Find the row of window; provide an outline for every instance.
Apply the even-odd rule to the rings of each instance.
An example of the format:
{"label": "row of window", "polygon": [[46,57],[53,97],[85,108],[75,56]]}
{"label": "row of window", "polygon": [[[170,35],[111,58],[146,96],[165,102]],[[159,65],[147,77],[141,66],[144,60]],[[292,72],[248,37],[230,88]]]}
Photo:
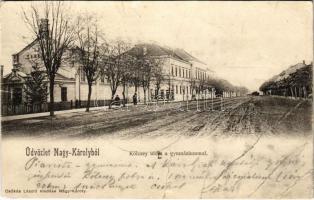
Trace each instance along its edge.
{"label": "row of window", "polygon": [[191,70],[183,68],[182,68],[179,66],[177,66],[171,65],[171,75],[173,76],[185,78],[190,78],[191,76]]}
{"label": "row of window", "polygon": [[196,69],[195,74],[196,79],[203,80],[205,80],[207,77],[205,72],[198,70],[197,71]]}
{"label": "row of window", "polygon": [[183,86],[179,85],[181,86],[175,85],[176,86],[172,85],[172,90],[175,91],[176,94],[192,94],[192,90],[191,87],[187,86]]}
{"label": "row of window", "polygon": [[40,54],[28,54],[27,56],[26,54],[26,59],[40,58]]}
{"label": "row of window", "polygon": [[[185,78],[191,78],[191,70],[189,69],[182,68],[179,66],[177,66],[171,65],[171,75],[173,76]],[[198,70],[197,71],[196,69],[195,74],[196,79],[203,80],[205,80],[207,77],[206,73],[202,71]]]}
{"label": "row of window", "polygon": [[[190,78],[191,76],[191,71],[186,69],[181,69],[180,66],[178,71],[176,66],[175,69],[172,65],[172,70],[171,72],[173,76],[178,76],[184,78]],[[196,79],[204,80],[208,77],[206,77],[206,73],[201,71],[196,71]],[[82,69],[81,76],[81,81],[84,82],[86,81],[86,76],[84,71]],[[105,76],[103,75],[100,77],[101,83],[105,83]]]}

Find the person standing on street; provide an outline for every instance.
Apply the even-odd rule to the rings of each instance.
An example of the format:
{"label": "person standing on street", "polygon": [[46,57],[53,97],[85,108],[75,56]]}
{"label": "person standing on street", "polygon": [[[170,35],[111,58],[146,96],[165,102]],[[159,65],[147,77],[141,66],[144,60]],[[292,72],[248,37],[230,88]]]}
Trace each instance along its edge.
{"label": "person standing on street", "polygon": [[136,105],[137,105],[137,96],[136,92],[133,96],[133,104]]}

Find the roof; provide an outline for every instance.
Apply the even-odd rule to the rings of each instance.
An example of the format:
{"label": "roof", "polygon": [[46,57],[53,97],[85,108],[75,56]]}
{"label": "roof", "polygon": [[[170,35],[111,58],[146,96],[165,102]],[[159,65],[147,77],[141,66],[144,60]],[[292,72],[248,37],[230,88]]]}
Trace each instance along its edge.
{"label": "roof", "polygon": [[175,49],[174,51],[176,55],[177,55],[183,59],[189,61],[194,61],[199,62],[203,64],[205,64],[205,63],[201,61],[187,52],[183,49]]}
{"label": "roof", "polygon": [[174,49],[169,47],[157,45],[158,44],[144,43],[140,44],[134,45],[136,46],[127,52],[131,55],[143,55],[144,53],[144,48],[146,48],[146,55],[151,56],[171,56],[177,59],[181,60],[185,62],[189,62],[193,61],[203,63],[201,64],[205,64],[205,63],[196,58],[182,49]]}
{"label": "roof", "polygon": [[298,63],[298,64],[291,66],[287,69],[282,71],[280,74],[274,76],[267,81],[279,81],[289,77],[290,75],[294,73],[299,69],[303,68],[307,66],[309,66],[304,63]]}
{"label": "roof", "polygon": [[14,55],[19,54],[29,48],[33,46],[37,41],[37,39],[34,40],[21,50],[18,52],[12,55]]}
{"label": "roof", "polygon": [[27,76],[28,75],[23,72],[19,71],[12,71],[12,72],[4,76],[4,83],[11,82],[22,82]]}

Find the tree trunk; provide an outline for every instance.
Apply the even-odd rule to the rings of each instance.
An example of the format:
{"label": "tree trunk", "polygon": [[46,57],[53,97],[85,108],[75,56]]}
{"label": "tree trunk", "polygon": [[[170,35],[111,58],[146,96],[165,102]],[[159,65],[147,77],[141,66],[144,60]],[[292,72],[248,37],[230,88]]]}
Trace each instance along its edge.
{"label": "tree trunk", "polygon": [[159,91],[160,89],[158,85],[156,89],[157,90],[156,95],[155,99],[156,98],[157,105],[158,104],[159,98]]}
{"label": "tree trunk", "polygon": [[111,93],[112,93],[111,96],[111,100],[109,106],[110,109],[111,107],[111,105],[113,101],[114,97],[116,91],[114,90],[112,90]]}
{"label": "tree trunk", "polygon": [[146,89],[147,88],[143,87],[144,95],[144,104],[146,104]]}
{"label": "tree trunk", "polygon": [[305,86],[303,86],[304,96],[306,99],[308,97],[307,90]]}
{"label": "tree trunk", "polygon": [[125,107],[125,102],[126,100],[125,95],[125,91],[126,85],[127,84],[123,83],[123,89],[122,93],[123,97],[123,107]]}
{"label": "tree trunk", "polygon": [[294,95],[293,90],[291,86],[290,88],[291,96],[293,99]]}
{"label": "tree trunk", "polygon": [[151,101],[150,94],[151,96],[150,91],[150,86],[148,86],[147,91],[147,101],[150,102]]}
{"label": "tree trunk", "polygon": [[50,101],[49,106],[50,116],[54,116],[54,77],[52,78],[50,78],[49,92],[50,94]]}
{"label": "tree trunk", "polygon": [[92,83],[88,83],[88,98],[87,103],[86,112],[89,112],[90,104],[91,95],[92,91]]}

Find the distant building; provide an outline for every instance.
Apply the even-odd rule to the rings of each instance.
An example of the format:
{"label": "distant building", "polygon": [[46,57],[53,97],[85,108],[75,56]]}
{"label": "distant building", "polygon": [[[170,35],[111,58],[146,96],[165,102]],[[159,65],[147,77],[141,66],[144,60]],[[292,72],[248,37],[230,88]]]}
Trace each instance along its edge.
{"label": "distant building", "polygon": [[274,76],[265,82],[260,86],[260,91],[262,91],[264,95],[275,95],[289,97],[294,97],[294,98],[298,97],[307,98],[312,96],[312,79],[313,67],[313,63],[307,64],[303,60],[303,62],[291,66],[285,70],[284,69],[281,73]]}
{"label": "distant building", "polygon": [[[151,44],[139,44],[129,51],[131,54],[139,51],[135,50],[142,49],[147,56],[157,57],[163,59],[163,71],[165,78],[161,86],[159,94],[163,98],[167,99],[169,98],[178,101],[182,100],[191,99],[192,95],[191,81],[193,80],[196,82],[196,86],[202,80],[204,81],[214,76],[214,72],[203,62],[188,53],[182,49],[174,49],[150,43]],[[152,85],[149,94],[153,96],[157,92],[152,83]]]}

